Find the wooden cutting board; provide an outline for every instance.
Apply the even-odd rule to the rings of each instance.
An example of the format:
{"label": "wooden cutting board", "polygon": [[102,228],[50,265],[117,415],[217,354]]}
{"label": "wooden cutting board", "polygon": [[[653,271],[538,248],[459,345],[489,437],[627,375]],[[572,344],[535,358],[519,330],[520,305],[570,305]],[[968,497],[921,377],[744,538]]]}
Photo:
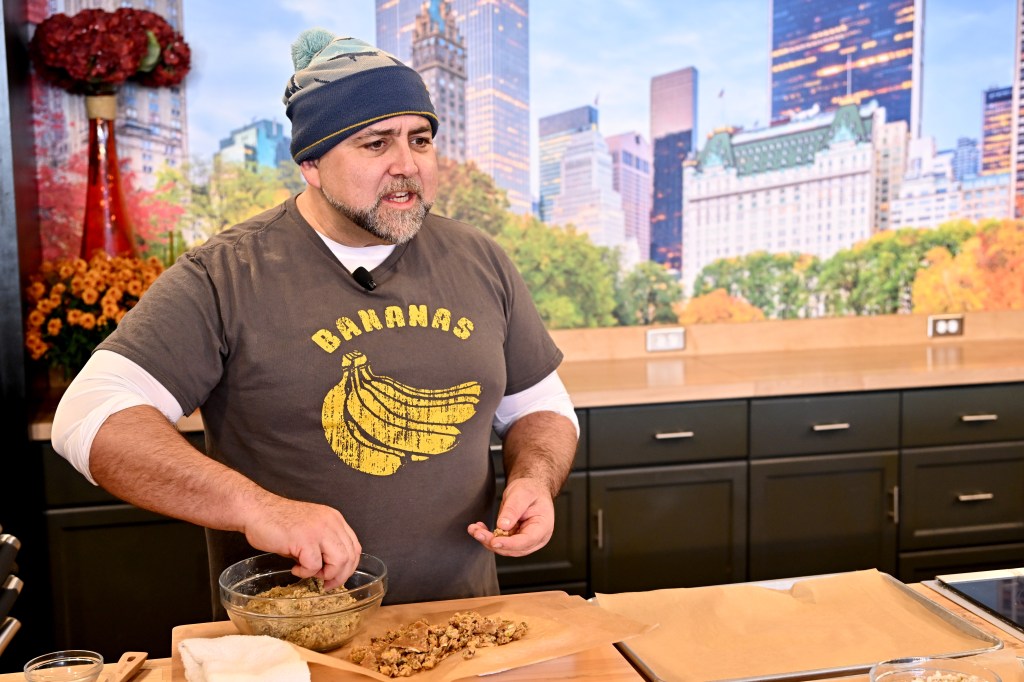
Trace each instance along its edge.
{"label": "wooden cutting board", "polygon": [[[607,639],[608,643],[565,655],[486,676],[496,682],[520,682],[560,679],[586,680],[596,682],[642,682],[643,679],[619,653],[611,642],[617,640]],[[388,606],[383,607],[364,627],[364,633],[373,631],[375,619],[387,617],[396,618],[402,622],[410,622],[430,613],[445,610],[476,610],[509,600],[521,605],[545,605],[557,609],[565,606],[571,613],[573,607],[585,603],[578,597],[570,597],[564,593],[541,592],[528,594]],[[178,645],[183,640],[196,637],[207,638],[239,634],[230,620],[177,626],[172,631],[171,682],[186,682]],[[368,682],[371,678],[355,673],[314,664],[310,668],[312,682]],[[322,658],[306,658],[316,664]],[[330,655],[313,654],[314,657],[321,657]],[[597,608],[587,603],[588,608]]]}

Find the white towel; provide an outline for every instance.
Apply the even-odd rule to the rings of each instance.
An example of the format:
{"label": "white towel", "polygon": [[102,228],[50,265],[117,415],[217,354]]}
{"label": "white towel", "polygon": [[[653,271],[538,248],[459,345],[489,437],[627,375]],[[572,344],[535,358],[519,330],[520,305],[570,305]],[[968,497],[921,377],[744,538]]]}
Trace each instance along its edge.
{"label": "white towel", "polygon": [[179,648],[187,682],[310,682],[310,673],[307,663],[303,661],[296,650],[287,642],[267,636],[229,635],[216,638],[191,638],[180,641]]}

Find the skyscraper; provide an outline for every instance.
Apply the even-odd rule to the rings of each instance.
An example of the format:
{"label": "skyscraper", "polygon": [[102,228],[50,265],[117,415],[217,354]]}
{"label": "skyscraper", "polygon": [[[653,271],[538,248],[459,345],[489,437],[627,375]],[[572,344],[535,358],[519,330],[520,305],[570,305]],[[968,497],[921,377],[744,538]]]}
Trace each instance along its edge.
{"label": "skyscraper", "polygon": [[376,0],[376,46],[390,53],[407,64],[411,64],[413,35],[416,27],[416,18],[424,4],[423,0]]}
{"label": "skyscraper", "polygon": [[983,128],[981,170],[982,175],[996,174],[1009,172],[1011,163],[1012,137],[1013,87],[1008,87],[986,89],[984,93]]}
{"label": "skyscraper", "polygon": [[775,120],[817,107],[821,111],[832,111],[844,104],[866,103],[873,99],[886,108],[887,121],[907,120],[912,138],[919,137],[921,128],[924,0],[834,0],[828,3],[809,0],[771,0],[771,117]]}
{"label": "skyscraper", "polygon": [[613,188],[620,193],[625,217],[625,237],[628,242],[635,242],[637,252],[643,260],[650,259],[650,218],[652,198],[652,160],[650,144],[639,132],[629,132],[605,138],[612,156]]}
{"label": "skyscraper", "polygon": [[[531,210],[530,177],[529,66],[528,0],[453,0],[455,24],[466,46],[466,128],[467,140],[466,157],[494,179],[496,185],[507,192],[511,209],[522,214]],[[417,16],[422,7],[423,0],[376,0],[376,23],[377,45],[407,63],[411,63],[413,35]]]}
{"label": "skyscraper", "polygon": [[953,169],[955,180],[962,180],[978,175],[980,167],[980,152],[977,139],[965,137],[959,137],[953,159]]}
{"label": "skyscraper", "polygon": [[[627,246],[625,236],[625,217],[623,211],[621,195],[614,189],[611,154],[605,141],[596,127],[571,133],[561,161],[561,183],[559,192],[551,197],[550,212],[550,223],[561,226],[573,225],[579,233],[588,235],[595,245],[623,249]],[[622,253],[621,265],[632,265],[638,259],[635,250],[630,253]]]}
{"label": "skyscraper", "polygon": [[683,202],[683,162],[692,149],[697,122],[697,88],[698,74],[696,68],[689,67],[652,77],[650,100],[651,134],[653,142],[653,195],[650,222],[650,259],[678,272],[682,268]]}
{"label": "skyscraper", "polygon": [[544,117],[538,120],[539,138],[539,171],[540,177],[538,214],[541,221],[549,221],[552,197],[561,192],[562,178],[562,162],[566,149],[573,134],[587,130],[596,130],[598,125],[598,110],[592,106],[587,105],[578,108]]}
{"label": "skyscraper", "polygon": [[282,163],[291,163],[292,159],[290,152],[290,138],[285,134],[283,125],[279,122],[263,119],[232,131],[228,137],[220,141],[217,156],[223,162],[241,164],[254,171],[260,167],[276,168]]}
{"label": "skyscraper", "polygon": [[433,141],[438,154],[462,164],[466,159],[466,49],[454,23],[450,0],[428,0],[417,17],[412,46],[411,66],[420,73],[431,96],[439,121],[438,134]]}
{"label": "skyscraper", "polygon": [[528,0],[454,0],[457,27],[465,40],[467,53],[467,158],[492,177],[496,185],[507,192],[511,210],[518,213],[529,213],[532,206],[530,184],[529,55]]}

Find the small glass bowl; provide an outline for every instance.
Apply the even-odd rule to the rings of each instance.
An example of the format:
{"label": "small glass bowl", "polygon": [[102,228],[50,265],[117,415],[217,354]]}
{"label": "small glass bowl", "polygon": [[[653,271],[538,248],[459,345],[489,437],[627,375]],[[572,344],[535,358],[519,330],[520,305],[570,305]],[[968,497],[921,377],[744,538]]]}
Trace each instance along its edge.
{"label": "small glass bowl", "polygon": [[888,660],[875,664],[869,671],[870,682],[912,682],[917,679],[927,682],[1002,682],[1001,677],[993,671],[963,659],[919,657]]}
{"label": "small glass bowl", "polygon": [[42,655],[32,659],[24,667],[25,678],[30,682],[96,682],[103,670],[104,664],[103,657],[98,653],[86,650],[65,650]]}

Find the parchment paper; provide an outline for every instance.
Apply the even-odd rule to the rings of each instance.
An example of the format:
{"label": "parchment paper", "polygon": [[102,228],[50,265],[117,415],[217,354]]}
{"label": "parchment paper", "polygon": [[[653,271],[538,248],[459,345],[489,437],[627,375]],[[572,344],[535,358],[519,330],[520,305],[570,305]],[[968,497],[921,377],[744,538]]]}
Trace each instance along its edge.
{"label": "parchment paper", "polygon": [[602,607],[637,621],[659,625],[655,629],[626,643],[630,650],[661,678],[675,682],[703,682],[770,675],[809,670],[842,668],[902,657],[936,655],[990,648],[992,644],[973,638],[932,613],[878,571],[870,570],[799,580],[788,591],[747,584],[615,594],[597,594],[596,600]]}
{"label": "parchment paper", "polygon": [[[613,613],[576,596],[570,596],[563,592],[542,592],[525,594],[386,606],[365,622],[356,638],[349,644],[335,651],[322,654],[296,647],[310,666],[312,682],[323,682],[350,678],[352,673],[379,680],[391,679],[349,662],[348,655],[352,647],[369,644],[369,638],[419,619],[434,623],[444,622],[457,611],[473,610],[485,615],[526,622],[529,628],[525,638],[506,645],[478,649],[474,657],[467,660],[456,654],[448,657],[432,670],[417,673],[413,678],[419,682],[438,682],[497,672],[541,662],[629,639],[649,630],[649,626],[622,615]],[[184,681],[176,642],[190,636],[217,636],[237,632],[229,622],[177,626],[172,633],[172,680]]]}

